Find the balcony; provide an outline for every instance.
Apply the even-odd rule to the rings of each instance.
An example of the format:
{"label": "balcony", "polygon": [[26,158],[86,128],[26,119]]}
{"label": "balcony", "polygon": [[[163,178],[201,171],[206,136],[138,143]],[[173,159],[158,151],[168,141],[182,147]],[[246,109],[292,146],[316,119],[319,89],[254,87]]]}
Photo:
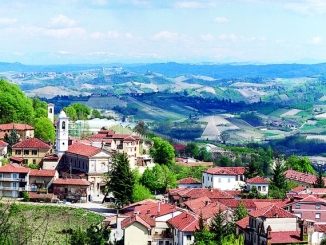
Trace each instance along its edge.
{"label": "balcony", "polygon": [[4,190],[15,191],[25,191],[25,188],[23,187],[8,187],[0,186],[0,190]]}
{"label": "balcony", "polygon": [[0,181],[4,181],[15,182],[27,182],[27,179],[25,178],[2,178],[4,177],[0,178]]}

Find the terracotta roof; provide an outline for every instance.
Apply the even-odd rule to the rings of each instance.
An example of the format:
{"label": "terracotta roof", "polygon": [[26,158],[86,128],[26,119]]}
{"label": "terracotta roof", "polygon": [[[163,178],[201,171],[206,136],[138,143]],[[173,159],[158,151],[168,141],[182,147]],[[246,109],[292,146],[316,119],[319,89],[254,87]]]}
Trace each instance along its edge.
{"label": "terracotta roof", "polygon": [[256,218],[262,216],[266,217],[267,218],[298,218],[295,215],[273,204],[272,205],[256,210],[250,212],[249,215]]}
{"label": "terracotta roof", "polygon": [[51,146],[47,144],[43,141],[39,139],[35,138],[32,138],[19,142],[12,146],[12,148],[36,148],[47,149],[51,149]]}
{"label": "terracotta roof", "polygon": [[97,132],[99,133],[97,134],[99,134],[114,135],[115,133],[115,131],[113,130],[101,130]]}
{"label": "terracotta roof", "polygon": [[196,216],[192,214],[187,212],[182,212],[182,213],[166,221],[169,224],[180,231],[189,232],[194,232],[198,227],[199,229],[199,225],[197,217],[194,217]]}
{"label": "terracotta roof", "polygon": [[213,162],[188,162],[180,161],[176,161],[176,163],[187,167],[194,167],[205,166],[209,167],[213,166]]}
{"label": "terracotta roof", "polygon": [[0,167],[0,173],[27,173],[31,170],[29,168],[23,167],[17,164],[10,164],[12,163],[5,165]]}
{"label": "terracotta roof", "polygon": [[156,217],[162,216],[176,211],[180,209],[179,208],[167,203],[162,203],[158,202],[160,203],[152,203],[148,205],[136,206],[134,210],[134,213],[139,213],[144,214],[144,213],[153,215]]}
{"label": "terracotta roof", "polygon": [[50,177],[54,177],[57,171],[55,170],[48,170],[42,169],[38,170],[36,169],[32,169],[31,168],[30,173],[29,175],[31,176],[35,176]]}
{"label": "terracotta roof", "polygon": [[201,214],[202,214],[202,218],[205,220],[212,218],[213,216],[221,210],[222,212],[228,209],[229,208],[220,203],[217,202],[213,202],[202,208],[195,210],[195,213],[199,216]]}
{"label": "terracotta roof", "polygon": [[70,179],[68,178],[66,179],[59,178],[53,181],[54,186],[55,185],[71,185],[88,186],[92,184],[92,183],[84,179]]}
{"label": "terracotta roof", "polygon": [[290,243],[294,244],[301,243],[302,241],[300,238],[300,232],[298,231],[279,231],[277,232],[271,232],[271,238],[268,242],[271,244],[290,244]]}
{"label": "terracotta roof", "polygon": [[241,175],[245,173],[245,167],[215,167],[202,171],[209,174],[218,175]]}
{"label": "terracotta roof", "polygon": [[173,145],[174,149],[178,151],[186,150],[185,149],[185,145]]}
{"label": "terracotta roof", "polygon": [[27,130],[34,130],[34,127],[31,126],[27,124],[11,123],[7,124],[0,124],[0,130],[5,131],[15,129],[20,131]]}
{"label": "terracotta roof", "polygon": [[189,177],[188,178],[180,179],[178,182],[178,184],[201,184],[201,182],[193,178]]}
{"label": "terracotta roof", "polygon": [[12,161],[21,163],[24,159],[19,157],[11,156],[9,159]]}
{"label": "terracotta roof", "polygon": [[326,224],[314,224],[314,231],[317,232],[326,233]]}
{"label": "terracotta roof", "polygon": [[152,228],[150,227],[155,227],[155,219],[150,215],[145,214],[141,214],[139,215],[133,215],[121,221],[121,228],[124,229],[130,225],[135,222],[137,222],[141,224],[147,228],[148,229]]}
{"label": "terracotta roof", "polygon": [[139,140],[139,136],[135,135],[125,134],[115,134],[111,137],[114,139],[126,139],[128,138],[130,140]]}
{"label": "terracotta roof", "polygon": [[47,160],[48,161],[53,160],[57,161],[59,158],[60,157],[54,154],[50,154],[46,155],[43,159],[43,160]]}
{"label": "terracotta roof", "polygon": [[146,199],[141,201],[133,203],[132,203],[123,207],[122,210],[125,209],[131,208],[132,207],[146,205],[150,205],[154,203],[158,203],[158,201],[156,200],[150,199]]}
{"label": "terracotta roof", "polygon": [[246,217],[236,222],[236,225],[242,229],[244,230],[249,224],[249,216],[246,216]]}
{"label": "terracotta roof", "polygon": [[205,196],[202,197],[198,197],[200,198],[190,200],[182,203],[182,206],[186,206],[187,207],[191,210],[194,211],[201,208],[205,206],[212,201],[207,197]]}
{"label": "terracotta roof", "polygon": [[1,140],[0,141],[0,147],[4,147],[8,145],[9,144]]}
{"label": "terracotta roof", "polygon": [[78,143],[76,143],[69,146],[67,151],[65,152],[68,153],[75,154],[84,156],[89,157],[94,155],[102,151],[102,149],[97,147],[86,145]]}
{"label": "terracotta roof", "polygon": [[246,209],[251,210],[253,210],[257,208],[255,204],[254,200],[250,199],[243,199],[239,200],[235,199],[221,199],[217,201],[222,204],[223,204],[228,207],[232,209],[237,209],[239,205],[240,202],[242,202],[246,208]]}
{"label": "terracotta roof", "polygon": [[302,186],[297,186],[297,187],[291,190],[291,192],[299,193],[300,192],[306,190],[306,187]]}
{"label": "terracotta roof", "polygon": [[0,132],[0,139],[4,139],[6,132]]}
{"label": "terracotta roof", "polygon": [[[292,170],[288,170],[284,172],[286,173],[285,174],[286,178],[291,180],[300,182],[310,184],[314,184],[316,182],[317,176],[309,173],[303,173],[298,171]],[[325,183],[326,183],[326,179],[324,176],[323,178]]]}
{"label": "terracotta roof", "polygon": [[30,198],[33,199],[42,199],[44,198],[51,199],[55,196],[54,195],[53,193],[44,194],[46,193],[29,192],[28,193]]}
{"label": "terracotta roof", "polygon": [[177,191],[178,195],[184,198],[186,198],[195,199],[200,197],[205,196],[211,199],[235,199],[233,198],[235,197],[230,194],[219,189],[211,188],[212,189],[204,188],[178,188],[182,190],[181,191]]}
{"label": "terracotta roof", "polygon": [[94,134],[89,136],[88,139],[97,138],[98,140],[98,138],[102,139],[108,137],[104,134],[100,134],[98,133],[99,134]]}
{"label": "terracotta roof", "polygon": [[241,191],[242,190],[225,190],[223,191],[233,196],[238,196],[242,194]]}
{"label": "terracotta roof", "polygon": [[269,184],[269,181],[259,176],[257,176],[250,179],[248,179],[247,178],[246,183],[255,184]]}

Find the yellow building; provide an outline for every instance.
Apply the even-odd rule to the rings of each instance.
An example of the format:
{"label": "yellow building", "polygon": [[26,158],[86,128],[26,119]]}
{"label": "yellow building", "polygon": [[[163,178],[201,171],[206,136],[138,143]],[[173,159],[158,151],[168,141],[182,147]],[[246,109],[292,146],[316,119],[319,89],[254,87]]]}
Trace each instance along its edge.
{"label": "yellow building", "polygon": [[13,159],[18,160],[16,159],[21,159],[23,165],[36,164],[38,165],[42,164],[42,160],[46,155],[47,154],[51,152],[52,147],[41,140],[36,138],[31,138],[26,140],[19,142],[12,146],[12,155]]}

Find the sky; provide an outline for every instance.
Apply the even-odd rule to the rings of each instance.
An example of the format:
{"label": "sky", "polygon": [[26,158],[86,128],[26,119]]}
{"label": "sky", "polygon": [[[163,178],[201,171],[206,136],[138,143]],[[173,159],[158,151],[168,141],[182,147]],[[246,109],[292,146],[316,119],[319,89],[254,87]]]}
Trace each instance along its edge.
{"label": "sky", "polygon": [[287,1],[279,0],[45,0],[1,0],[0,11],[0,62],[19,62],[25,64],[90,64],[176,62],[181,63],[201,63],[205,62],[220,63],[236,62],[265,63],[320,63],[326,61],[326,1],[308,0]]}

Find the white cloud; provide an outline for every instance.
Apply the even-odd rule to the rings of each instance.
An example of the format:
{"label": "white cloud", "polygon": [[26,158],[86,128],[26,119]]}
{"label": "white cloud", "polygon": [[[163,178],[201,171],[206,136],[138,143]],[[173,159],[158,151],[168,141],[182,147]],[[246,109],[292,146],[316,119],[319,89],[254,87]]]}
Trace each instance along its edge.
{"label": "white cloud", "polygon": [[0,24],[13,24],[17,22],[17,19],[15,18],[0,18]]}
{"label": "white cloud", "polygon": [[178,33],[166,31],[161,31],[163,32],[160,32],[154,35],[153,38],[153,39],[157,40],[162,39],[173,39],[177,37],[178,37]]}
{"label": "white cloud", "polygon": [[130,38],[134,37],[133,36],[132,34],[128,32],[129,33],[125,33],[125,37]]}
{"label": "white cloud", "polygon": [[104,34],[100,32],[94,32],[90,34],[90,37],[94,39],[98,39],[104,36]]}
{"label": "white cloud", "polygon": [[60,54],[64,54],[62,55],[69,54],[73,54],[71,52],[65,51],[56,51]]}
{"label": "white cloud", "polygon": [[215,38],[210,34],[205,34],[207,35],[202,35],[200,36],[202,40],[207,41],[214,41]]}
{"label": "white cloud", "polygon": [[207,1],[209,2],[201,1],[181,1],[174,4],[175,9],[176,8],[187,9],[192,9],[209,8],[216,7],[216,3],[213,1]]}
{"label": "white cloud", "polygon": [[69,28],[51,29],[44,29],[44,33],[49,36],[51,36],[57,38],[75,37],[80,37],[84,35],[85,34],[85,30],[81,28],[75,27],[77,28]]}
{"label": "white cloud", "polygon": [[214,20],[214,22],[221,23],[229,22],[228,21],[228,19],[224,17],[216,17]]}
{"label": "white cloud", "polygon": [[118,38],[120,36],[118,32],[116,31],[108,31],[107,35],[109,39],[110,38]]}
{"label": "white cloud", "polygon": [[59,15],[51,19],[51,26],[58,27],[72,27],[76,25],[76,21],[67,17],[63,15]]}
{"label": "white cloud", "polygon": [[322,43],[323,39],[321,36],[317,36],[313,37],[313,38],[308,40],[308,43],[313,44],[315,45],[320,44]]}
{"label": "white cloud", "polygon": [[320,1],[310,0],[306,0],[306,1],[290,3],[284,5],[284,7],[287,11],[288,10],[301,14],[305,15],[324,14],[326,13],[326,2]]}

